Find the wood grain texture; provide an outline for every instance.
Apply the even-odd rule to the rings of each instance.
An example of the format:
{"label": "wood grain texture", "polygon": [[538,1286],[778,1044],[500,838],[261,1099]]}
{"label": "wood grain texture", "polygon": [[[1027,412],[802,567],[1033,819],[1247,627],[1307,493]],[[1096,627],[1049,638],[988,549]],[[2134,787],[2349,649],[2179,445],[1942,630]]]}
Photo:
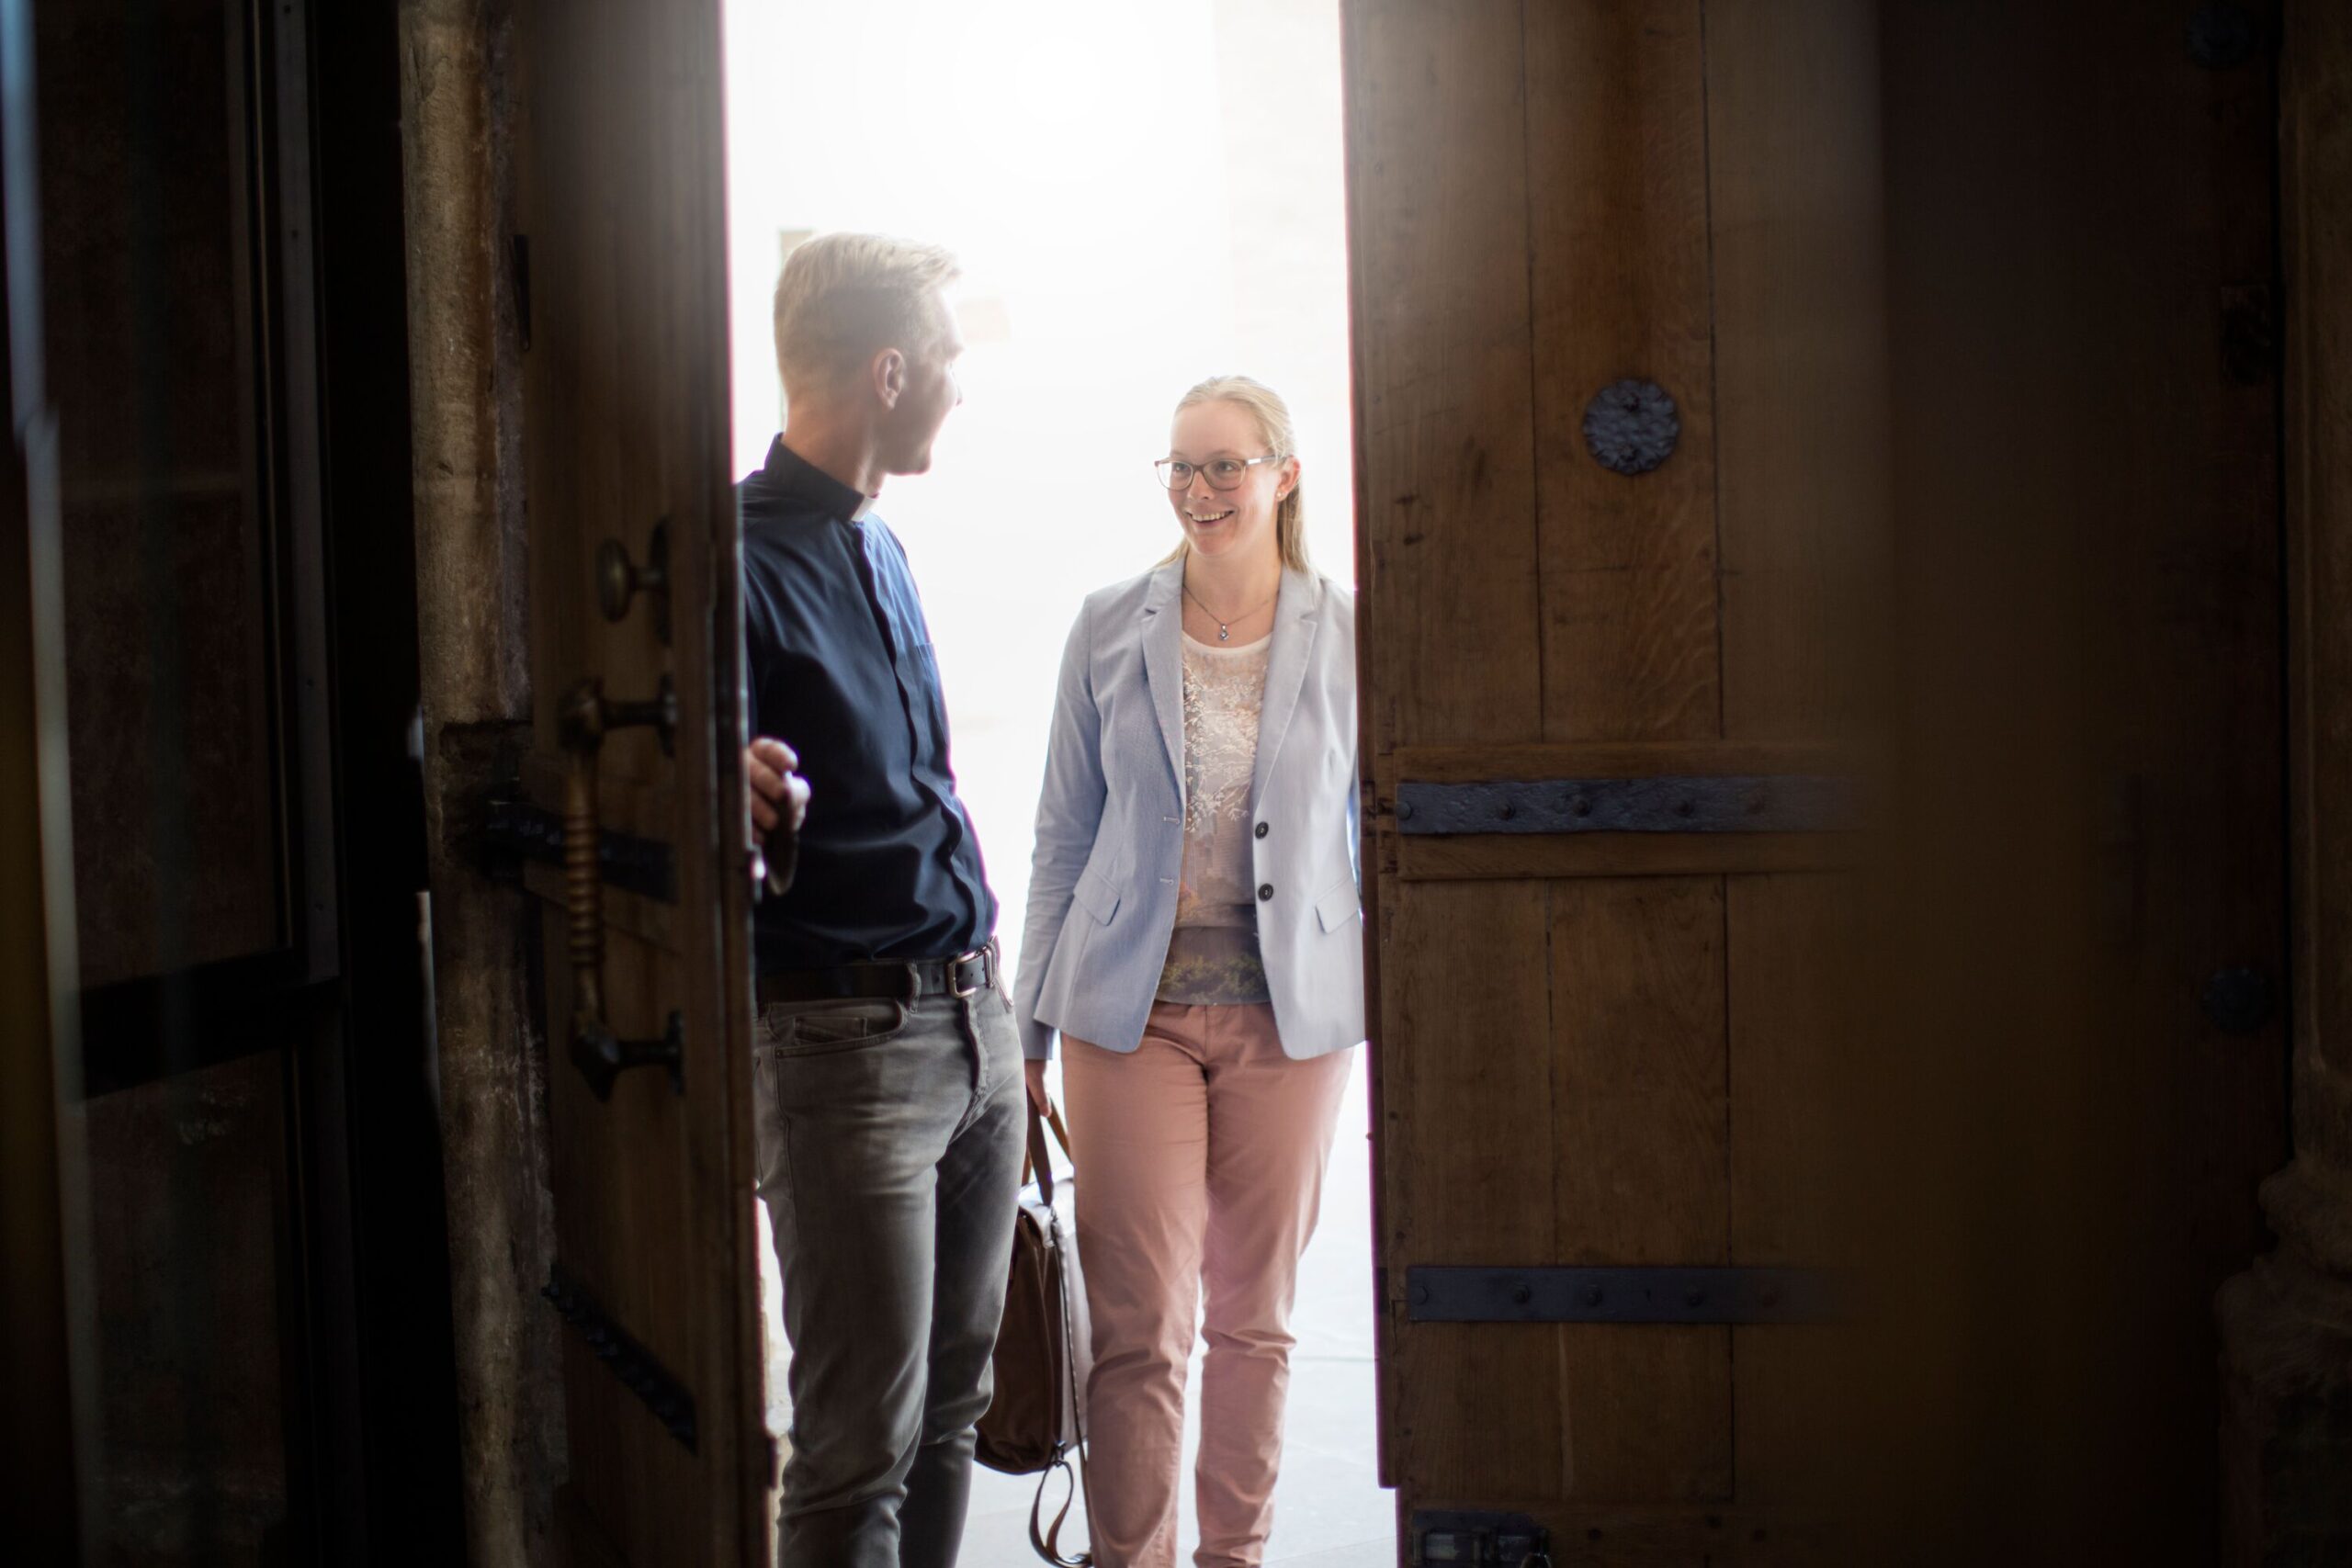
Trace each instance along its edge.
{"label": "wood grain texture", "polygon": [[1849,834],[1688,834],[1613,833],[1566,835],[1476,835],[1454,837],[1396,837],[1396,874],[1406,881],[1587,877],[1667,876],[1822,870],[1852,864],[1863,850]]}
{"label": "wood grain texture", "polygon": [[1472,0],[1434,8],[1411,0],[1355,0],[1343,13],[1357,391],[1359,518],[1381,637],[1368,646],[1376,697],[1367,740],[1375,753],[1409,741],[1536,739],[1543,734],[1542,668],[1527,656],[1538,644],[1537,549],[1527,254],[1526,131],[1520,66],[1521,7],[1512,0]]}
{"label": "wood grain texture", "polygon": [[[1406,1264],[1546,1260],[1555,1244],[1553,1170],[1555,1160],[1546,886],[1526,883],[1391,885],[1384,889],[1381,1000],[1385,1250],[1397,1285]],[[1557,1333],[1547,1325],[1391,1324],[1398,1369],[1396,1446],[1402,1473],[1416,1495],[1472,1497],[1500,1492],[1553,1495],[1564,1478]]]}
{"label": "wood grain texture", "polygon": [[[1727,885],[1726,991],[1729,998],[1730,1256],[1736,1264],[1851,1269],[1859,1257],[1849,1192],[1872,1178],[1848,1122],[1862,1112],[1854,1053],[1860,1048],[1855,979],[1867,970],[1856,932],[1857,893],[1848,875],[1734,876]],[[1841,1501],[1849,1412],[1843,1379],[1853,1351],[1839,1325],[1818,1328],[1734,1331],[1736,1494],[1745,1504],[1794,1506],[1829,1512]]]}
{"label": "wood grain texture", "polygon": [[[1700,0],[1603,0],[1525,6],[1529,285],[1532,294],[1536,495],[1542,541],[1544,738],[1549,739],[1695,738],[1720,733],[1714,522],[1714,441],[1709,312],[1705,78]],[[1601,388],[1628,376],[1657,381],[1676,400],[1679,444],[1662,468],[1632,479],[1600,467],[1580,433],[1587,403]]]}
{"label": "wood grain texture", "polygon": [[[1722,880],[1707,877],[1562,882],[1550,884],[1555,1227],[1552,1261],[1571,1265],[1714,1264],[1727,1261],[1728,1165]],[[1569,1496],[1620,1500],[1724,1499],[1731,1495],[1731,1330],[1721,1326],[1566,1325],[1559,1328]]]}
{"label": "wood grain texture", "polygon": [[1877,8],[1862,0],[1799,0],[1780,6],[1719,5],[1708,10],[1707,68],[1717,425],[1716,474],[1723,581],[1724,736],[1749,740],[1852,736],[1864,727],[1885,667],[1868,635],[1869,615],[1884,584],[1890,533],[1886,435],[1888,380]]}
{"label": "wood grain texture", "polygon": [[1801,739],[1700,741],[1607,741],[1495,746],[1402,747],[1394,753],[1394,773],[1398,780],[1461,782],[1488,779],[1636,778],[1674,775],[1852,774],[1873,764],[1871,751],[1859,745],[1835,745]]}
{"label": "wood grain texture", "polygon": [[[1709,201],[1713,222],[1718,497],[1723,569],[1724,741],[1865,735],[1886,706],[1884,647],[1873,620],[1889,581],[1888,372],[1878,8],[1860,0],[1799,0],[1784,6],[1716,5],[1708,13]],[[1835,1266],[1853,1259],[1834,1222],[1842,1185],[1870,1180],[1847,1123],[1862,1110],[1852,1061],[1852,991],[1865,968],[1851,935],[1862,887],[1849,876],[1756,874],[1726,881],[1733,1260],[1743,1265]],[[1741,1502],[1834,1507],[1849,1501],[1842,1391],[1853,1345],[1842,1327],[1733,1334],[1736,1486]]]}
{"label": "wood grain texture", "polygon": [[[521,228],[530,238],[533,333],[524,369],[531,578],[532,681],[537,748],[558,751],[557,705],[580,678],[601,676],[608,699],[643,699],[665,672],[674,681],[681,716],[673,756],[648,731],[616,732],[599,760],[605,797],[632,830],[674,846],[678,900],[664,920],[628,919],[622,897],[608,897],[605,1021],[623,1038],[658,1037],[673,1009],[684,1019],[684,1096],[656,1071],[624,1073],[607,1102],[596,1100],[565,1058],[571,998],[560,921],[548,921],[550,1167],[560,1261],[695,1397],[698,1447],[686,1451],[572,1335],[564,1347],[570,1475],[574,1495],[625,1562],[766,1562],[770,1531],[751,1168],[748,916],[734,756],[741,743],[735,675],[734,513],[729,476],[718,6],[711,0],[670,0],[662,6],[532,0],[517,14],[517,73],[527,128],[517,142]],[[591,571],[597,546],[615,537],[640,560],[652,525],[670,524],[673,646],[663,648],[642,604],[617,624],[596,615]]]}

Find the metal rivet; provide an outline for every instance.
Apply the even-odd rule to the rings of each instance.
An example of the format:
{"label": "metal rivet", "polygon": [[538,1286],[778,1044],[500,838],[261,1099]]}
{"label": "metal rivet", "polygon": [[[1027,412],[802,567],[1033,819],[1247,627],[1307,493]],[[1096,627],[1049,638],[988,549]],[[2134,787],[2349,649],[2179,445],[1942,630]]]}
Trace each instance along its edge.
{"label": "metal rivet", "polygon": [[1613,383],[1595,394],[1586,408],[1581,429],[1594,460],[1614,472],[1632,477],[1655,469],[1670,456],[1679,436],[1679,418],[1673,398],[1654,381],[1628,378]]}
{"label": "metal rivet", "polygon": [[1686,1292],[1684,1300],[1687,1306],[1695,1308],[1702,1304],[1706,1299],[1704,1291],[1692,1289]]}
{"label": "metal rivet", "polygon": [[1573,814],[1579,818],[1589,817],[1592,808],[1590,799],[1583,795],[1578,795],[1572,798],[1570,807]]}
{"label": "metal rivet", "polygon": [[1603,1292],[1598,1286],[1589,1287],[1584,1292],[1583,1300],[1588,1306],[1598,1306],[1603,1299]]}
{"label": "metal rivet", "polygon": [[1511,802],[1505,800],[1498,804],[1495,809],[1495,814],[1498,819],[1509,820],[1515,817],[1515,807]]}
{"label": "metal rivet", "polygon": [[1532,1302],[1532,1289],[1526,1282],[1519,1282],[1512,1286],[1510,1293],[1512,1301],[1516,1303],[1523,1305]]}
{"label": "metal rivet", "polygon": [[1410,818],[1414,814],[1414,807],[1412,802],[1408,800],[1400,800],[1396,807],[1396,816],[1401,819]]}

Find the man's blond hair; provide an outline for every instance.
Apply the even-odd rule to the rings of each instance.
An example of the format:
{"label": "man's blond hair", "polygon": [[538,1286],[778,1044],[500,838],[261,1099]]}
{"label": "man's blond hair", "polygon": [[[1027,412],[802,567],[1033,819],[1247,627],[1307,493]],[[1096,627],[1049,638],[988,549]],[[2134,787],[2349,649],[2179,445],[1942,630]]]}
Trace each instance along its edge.
{"label": "man's blond hair", "polygon": [[821,390],[855,378],[884,350],[896,347],[915,357],[931,352],[942,330],[930,301],[960,275],[954,254],[942,247],[869,233],[838,232],[815,236],[792,250],[782,269],[774,297],[774,328],[778,364],[788,399],[806,389]]}

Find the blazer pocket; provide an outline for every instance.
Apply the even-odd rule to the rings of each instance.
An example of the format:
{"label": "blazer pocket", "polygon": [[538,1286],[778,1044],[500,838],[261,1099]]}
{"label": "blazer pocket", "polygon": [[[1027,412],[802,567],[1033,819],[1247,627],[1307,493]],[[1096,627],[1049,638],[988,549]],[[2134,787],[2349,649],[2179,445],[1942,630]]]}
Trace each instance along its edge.
{"label": "blazer pocket", "polygon": [[1333,886],[1317,899],[1314,907],[1321,930],[1327,932],[1336,931],[1360,917],[1359,892],[1354,878],[1351,876]]}
{"label": "blazer pocket", "polygon": [[1121,895],[1107,880],[1090,869],[1081,873],[1072,890],[1073,901],[1091,915],[1098,924],[1107,925],[1112,922],[1120,904]]}

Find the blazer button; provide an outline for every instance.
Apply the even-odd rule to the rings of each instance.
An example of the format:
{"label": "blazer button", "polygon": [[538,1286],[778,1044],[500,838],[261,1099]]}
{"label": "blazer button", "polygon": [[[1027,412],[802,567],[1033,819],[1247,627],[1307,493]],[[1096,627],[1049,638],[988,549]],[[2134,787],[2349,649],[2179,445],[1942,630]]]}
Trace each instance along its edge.
{"label": "blazer button", "polygon": [[1264,884],[1260,886],[1257,891],[1259,899],[1262,901],[1271,901],[1274,895],[1274,889],[1272,884]]}
{"label": "blazer button", "polygon": [[1270,829],[1269,824],[1261,820],[1254,828],[1254,836],[1261,840],[1268,836]]}

